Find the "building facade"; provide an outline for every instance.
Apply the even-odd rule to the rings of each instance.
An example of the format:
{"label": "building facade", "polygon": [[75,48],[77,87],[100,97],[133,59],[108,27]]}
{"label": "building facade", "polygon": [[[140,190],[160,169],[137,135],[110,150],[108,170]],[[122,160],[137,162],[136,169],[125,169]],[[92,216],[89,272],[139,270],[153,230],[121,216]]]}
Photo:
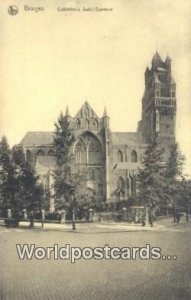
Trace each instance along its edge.
{"label": "building facade", "polygon": [[[87,176],[86,184],[88,197],[93,198],[95,202],[99,204],[103,202],[126,200],[131,196],[135,196],[138,188],[136,176],[138,169],[141,165],[146,147],[152,137],[157,133],[158,138],[165,149],[165,155],[168,156],[168,150],[170,145],[175,142],[176,104],[176,85],[171,73],[171,60],[168,56],[164,62],[161,58],[157,51],[152,60],[151,69],[147,68],[145,72],[145,89],[142,101],[142,119],[138,123],[138,128],[136,132],[112,132],[110,128],[110,119],[105,109],[102,118],[98,117],[96,113],[86,101],[74,118],[71,116],[67,107],[65,117],[68,119],[70,128],[75,137],[75,141],[72,147],[72,151],[75,157],[76,165],[86,170]],[[53,143],[53,132],[28,132],[19,144],[14,147],[18,151],[23,151],[27,160],[36,170],[41,177],[45,190],[51,190],[53,180],[51,174],[56,165]],[[54,211],[54,205],[53,200],[50,196],[50,211]]]}

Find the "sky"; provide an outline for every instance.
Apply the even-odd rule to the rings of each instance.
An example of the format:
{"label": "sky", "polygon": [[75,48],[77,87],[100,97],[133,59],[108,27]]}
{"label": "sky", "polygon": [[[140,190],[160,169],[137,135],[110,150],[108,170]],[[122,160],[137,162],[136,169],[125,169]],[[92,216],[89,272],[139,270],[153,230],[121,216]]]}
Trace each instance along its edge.
{"label": "sky", "polygon": [[[191,113],[191,65],[191,28],[190,24],[191,2],[186,0],[116,0],[98,1],[94,0],[82,1],[52,0],[48,1],[34,0],[27,1],[13,0],[11,4],[16,5],[20,11],[14,16],[9,15],[8,10],[9,2],[0,3],[0,104],[1,111],[0,118],[0,135],[6,135],[11,146],[19,143],[27,131],[53,131],[55,122],[61,110],[65,111],[66,105],[69,105],[70,114],[74,116],[84,102],[88,101],[97,114],[101,117],[106,104],[112,131],[136,131],[137,123],[141,117],[141,101],[144,90],[144,74],[146,67],[150,66],[152,57],[157,50],[163,59],[170,55],[172,62],[172,73],[177,85],[177,118],[176,135],[182,151],[187,156],[185,172],[191,175],[191,141],[190,137],[191,127],[190,117]],[[79,8],[82,10],[70,12],[57,11],[67,7]],[[89,11],[95,7],[112,9],[109,11]],[[44,7],[43,11],[35,12],[32,7]],[[26,4],[30,9],[25,9]]]}

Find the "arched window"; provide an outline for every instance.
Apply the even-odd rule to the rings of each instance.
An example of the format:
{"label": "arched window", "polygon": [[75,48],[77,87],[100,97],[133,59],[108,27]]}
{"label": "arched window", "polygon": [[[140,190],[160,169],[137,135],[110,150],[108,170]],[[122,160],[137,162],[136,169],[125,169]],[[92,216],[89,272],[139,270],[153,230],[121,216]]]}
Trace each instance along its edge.
{"label": "arched window", "polygon": [[89,128],[89,123],[90,123],[88,119],[86,119],[85,123],[85,127],[88,128]]}
{"label": "arched window", "polygon": [[118,189],[122,192],[124,192],[125,188],[125,182],[123,178],[121,177],[119,177],[118,182]]}
{"label": "arched window", "polygon": [[86,147],[84,143],[82,142],[84,141],[79,140],[75,148],[75,159],[76,163],[81,164],[85,164],[87,160],[86,158],[87,154],[86,153]]}
{"label": "arched window", "polygon": [[38,150],[36,154],[36,156],[45,156],[45,155],[44,151],[40,150]]}
{"label": "arched window", "polygon": [[136,178],[137,177],[133,176],[131,178],[130,176],[131,182],[131,195],[136,195]]}
{"label": "arched window", "polygon": [[117,162],[123,162],[123,152],[120,150],[118,150],[117,155]]}
{"label": "arched window", "polygon": [[101,163],[101,149],[100,144],[97,140],[92,138],[90,141],[88,148],[88,160],[89,164],[97,164]]}
{"label": "arched window", "polygon": [[54,150],[49,150],[48,155],[49,156],[54,156],[55,154]]}
{"label": "arched window", "polygon": [[85,109],[85,116],[88,117],[89,117],[89,108],[87,106]]}
{"label": "arched window", "polygon": [[86,132],[81,136],[76,144],[74,152],[75,153],[76,163],[83,163],[89,165],[97,165],[95,164],[101,165],[102,163],[102,149],[101,144],[96,136],[88,132]]}
{"label": "arched window", "polygon": [[133,162],[137,162],[137,153],[134,149],[131,153],[131,161]]}
{"label": "arched window", "polygon": [[117,196],[119,200],[125,196],[125,182],[123,178],[121,177],[119,177],[117,184]]}
{"label": "arched window", "polygon": [[32,154],[30,150],[27,150],[26,153],[26,161],[30,164],[32,161]]}
{"label": "arched window", "polygon": [[80,129],[81,125],[81,122],[78,118],[76,124],[77,122],[77,129]]}
{"label": "arched window", "polygon": [[96,120],[95,119],[94,124],[95,129],[98,129],[98,121]]}

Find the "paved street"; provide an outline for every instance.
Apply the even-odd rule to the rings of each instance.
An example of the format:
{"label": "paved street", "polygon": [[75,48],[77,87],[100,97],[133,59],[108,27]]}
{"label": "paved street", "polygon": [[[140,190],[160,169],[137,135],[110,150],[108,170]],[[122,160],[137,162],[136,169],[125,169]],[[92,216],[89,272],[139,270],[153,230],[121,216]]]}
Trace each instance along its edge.
{"label": "paved street", "polygon": [[[157,300],[186,300],[191,299],[191,223],[168,227],[165,231],[125,232],[111,232],[105,233],[97,232],[93,233],[77,232],[46,231],[23,229],[7,229],[4,227],[0,227],[0,264],[1,270],[0,275],[1,299],[13,300],[31,299],[64,299],[68,300],[81,299],[100,299]],[[73,264],[66,260],[19,260],[16,249],[18,243],[22,244],[27,243],[29,244],[34,243],[38,246],[47,247],[56,244],[63,248],[67,243],[74,247],[100,247],[109,244],[110,247],[121,247],[144,246],[149,242],[151,246],[162,247],[162,254],[177,255],[177,260],[166,261],[160,260],[117,260],[113,261],[109,260],[80,260]]]}

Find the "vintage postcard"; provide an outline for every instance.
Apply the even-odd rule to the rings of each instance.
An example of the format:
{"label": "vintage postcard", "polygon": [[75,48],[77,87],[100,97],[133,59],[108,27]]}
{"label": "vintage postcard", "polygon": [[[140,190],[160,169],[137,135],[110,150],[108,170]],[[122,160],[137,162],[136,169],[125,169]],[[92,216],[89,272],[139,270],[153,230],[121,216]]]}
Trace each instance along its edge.
{"label": "vintage postcard", "polygon": [[0,2],[0,106],[1,110],[0,125],[0,299],[46,299],[87,300],[91,299],[166,300],[191,300],[191,256],[190,252],[191,242],[191,103],[190,99],[191,89],[191,2],[183,0],[26,0],[8,0]]}

